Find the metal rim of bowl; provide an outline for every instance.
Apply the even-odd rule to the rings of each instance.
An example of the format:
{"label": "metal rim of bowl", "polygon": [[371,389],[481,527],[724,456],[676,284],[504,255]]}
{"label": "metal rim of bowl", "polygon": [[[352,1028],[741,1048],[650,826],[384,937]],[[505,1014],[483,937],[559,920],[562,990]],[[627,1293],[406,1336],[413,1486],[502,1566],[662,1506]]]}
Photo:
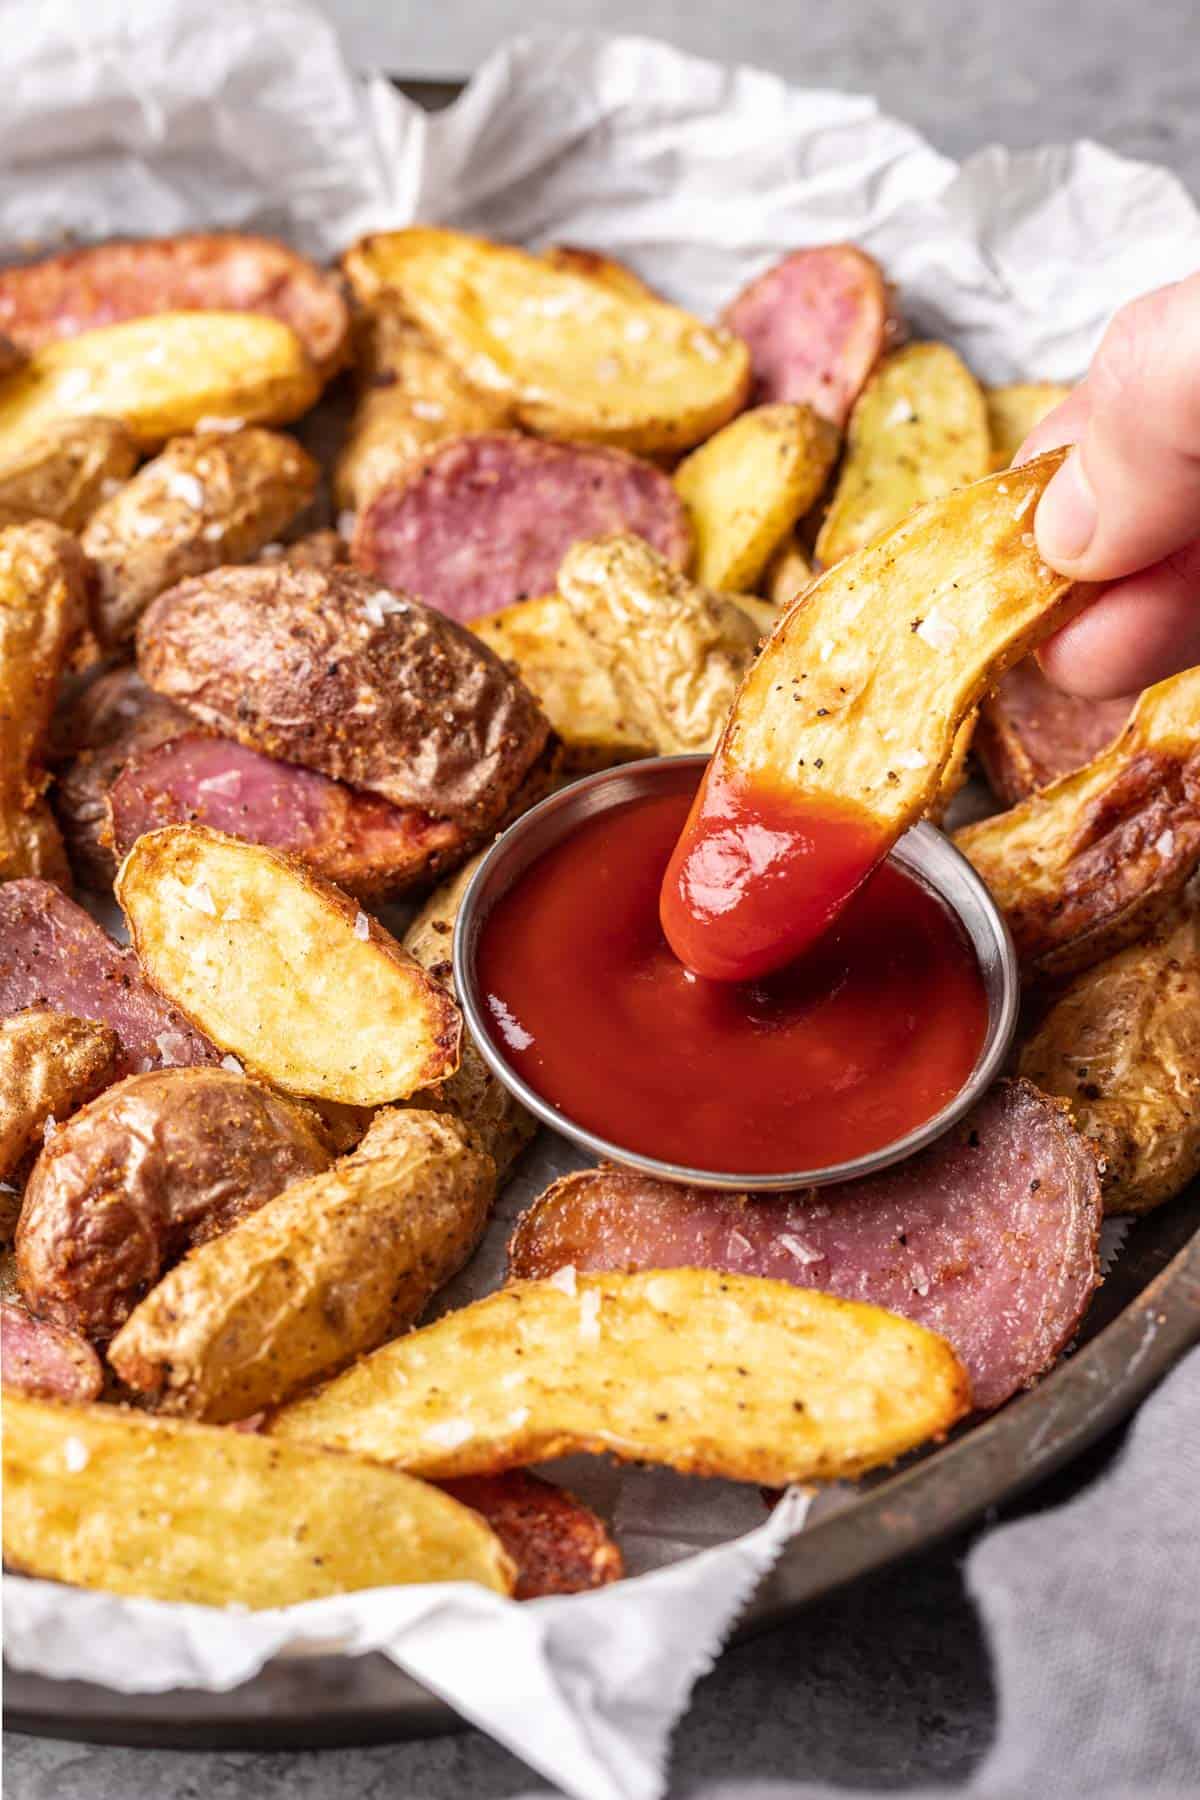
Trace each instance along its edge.
{"label": "metal rim of bowl", "polygon": [[470,1033],[493,1074],[535,1117],[595,1156],[676,1183],[727,1190],[772,1192],[824,1186],[872,1175],[916,1153],[947,1131],[982,1095],[1003,1066],[1016,1028],[1020,993],[1018,963],[1008,927],[981,878],[945,835],[925,822],[908,829],[889,856],[942,900],[965,931],[979,960],[988,1006],[988,1028],[973,1070],[955,1097],[923,1124],[888,1144],[853,1159],[814,1170],[745,1174],[692,1168],[632,1151],[579,1125],[552,1104],[512,1068],[494,1042],[475,978],[475,950],[491,907],[543,853],[590,818],[651,792],[665,770],[705,766],[705,754],[640,759],[586,776],[544,799],[501,834],[483,857],[464,894],[454,929],[452,954],[456,992]]}

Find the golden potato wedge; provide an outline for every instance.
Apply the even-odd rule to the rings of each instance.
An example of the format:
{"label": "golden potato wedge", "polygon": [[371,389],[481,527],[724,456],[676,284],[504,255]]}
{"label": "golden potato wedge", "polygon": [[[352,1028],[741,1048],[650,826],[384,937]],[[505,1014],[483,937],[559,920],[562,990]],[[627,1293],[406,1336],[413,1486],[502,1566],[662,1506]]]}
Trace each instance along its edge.
{"label": "golden potato wedge", "polygon": [[[1087,967],[1140,936],[1166,909],[1200,862],[1200,668],[1190,669],[1142,692],[1121,735],[1086,766],[1043,788],[1012,809],[958,831],[954,841],[982,875],[1005,914],[1025,972],[1062,975]],[[1010,483],[1032,463],[1007,474]]]}
{"label": "golden potato wedge", "polygon": [[[419,1090],[411,1097],[411,1106],[449,1113],[462,1125],[472,1142],[493,1159],[498,1180],[505,1180],[515,1160],[537,1132],[537,1121],[493,1075],[464,1022],[459,1066],[453,1073],[431,1087]],[[457,1001],[453,977],[452,950],[453,931],[462,900],[481,858],[477,856],[452,878],[437,888],[410,924],[401,941],[403,949]]]}
{"label": "golden potato wedge", "polygon": [[1068,1100],[1077,1127],[1096,1150],[1106,1214],[1142,1213],[1174,1197],[1200,1173],[1200,893],[1194,890],[1141,940],[1079,975],[1052,1006],[1021,1051],[1019,1070],[1045,1092]]}
{"label": "golden potato wedge", "polygon": [[0,383],[0,464],[7,463],[63,420],[98,416],[121,421],[141,449],[155,449],[172,436],[208,426],[225,430],[252,423],[275,424],[293,420],[309,409],[320,393],[321,379],[292,330],[275,319],[258,314],[209,312],[163,314],[131,320],[51,343],[36,352],[26,366]]}
{"label": "golden potato wedge", "polygon": [[887,354],[871,377],[851,412],[846,449],[836,489],[816,542],[816,556],[826,568],[888,531],[919,505],[937,499],[985,475],[991,467],[991,442],[983,390],[957,354],[948,345],[921,341]]}
{"label": "golden potato wedge", "polygon": [[208,433],[177,438],[93,514],[80,540],[96,571],[95,623],[101,639],[109,649],[127,643],[149,601],[178,582],[226,564],[246,562],[277,537],[314,498],[319,467],[294,439],[259,427],[218,436]]}
{"label": "golden potato wedge", "polygon": [[516,1570],[495,1535],[479,1516],[441,1491],[377,1464],[196,1423],[158,1418],[108,1405],[68,1406],[6,1394],[3,1401],[4,1558],[21,1573],[106,1592],[215,1606],[276,1607],[360,1589],[420,1582],[469,1580],[502,1594],[511,1593]]}
{"label": "golden potato wedge", "polygon": [[565,244],[554,244],[540,251],[541,259],[556,270],[577,275],[600,283],[633,300],[657,300],[661,297],[631,269],[617,259],[590,248]]}
{"label": "golden potato wedge", "polygon": [[688,1472],[775,1485],[848,1476],[887,1462],[948,1428],[970,1407],[969,1383],[946,1341],[884,1310],[794,1288],[784,1283],[693,1268],[628,1275],[611,1273],[515,1284],[387,1345],[316,1394],[284,1408],[269,1424],[271,1434],[356,1451],[434,1478],[492,1472],[582,1450],[661,1464]]}
{"label": "golden potato wedge", "polygon": [[295,859],[199,826],[174,826],[139,837],[119,870],[114,891],[128,922],[134,948],[149,979],[221,1049],[236,1056],[248,1071],[291,1093],[356,1105],[376,1105],[401,1098],[452,1073],[458,1065],[460,1021],[454,1001],[391,937],[338,889],[313,875]]}
{"label": "golden potato wedge", "polygon": [[684,459],[675,472],[674,482],[689,510],[697,542],[693,574],[700,584],[722,590],[755,590],[771,556],[796,523],[818,501],[836,457],[840,440],[837,429],[807,406],[778,403],[746,411]]}
{"label": "golden potato wedge", "polygon": [[771,557],[761,579],[761,590],[769,603],[778,608],[789,606],[811,582],[814,575],[812,564],[793,531],[786,535]]}
{"label": "golden potato wedge", "polygon": [[558,588],[573,618],[609,671],[631,730],[646,736],[660,754],[711,749],[725,721],[739,685],[758,647],[759,629],[741,606],[686,579],[639,537],[616,535],[575,545],[561,564]]}
{"label": "golden potato wedge", "polygon": [[1031,382],[984,389],[992,457],[991,466],[995,471],[1007,468],[1025,440],[1046,415],[1068,398],[1072,390],[1068,385],[1049,382]]}
{"label": "golden potato wedge", "polygon": [[115,1077],[120,1041],[111,1026],[36,1006],[0,1020],[0,1180],[10,1176],[33,1146],[39,1145],[48,1120],[60,1122]]}
{"label": "golden potato wedge", "polygon": [[727,422],[744,404],[750,381],[749,354],[741,340],[657,299],[623,293],[611,282],[557,268],[527,252],[448,230],[416,227],[363,238],[343,262],[358,295],[369,302],[391,292],[469,383],[510,403],[520,422],[543,435],[600,443],[648,453],[687,450]]}
{"label": "golden potato wedge", "polygon": [[48,520],[72,532],[80,531],[97,507],[134,471],[138,457],[137,447],[125,426],[118,421],[99,418],[63,419],[0,465],[0,526],[37,518]]}
{"label": "golden potato wedge", "polygon": [[471,1145],[458,1121],[426,1111],[389,1110],[376,1116],[357,1149],[331,1169],[295,1183],[175,1265],[138,1305],[108,1349],[108,1361],[130,1388],[155,1395],[160,1410],[220,1422],[239,1419],[290,1398],[414,1323],[436,1291],[460,1269],[477,1245],[496,1192],[493,1160]]}

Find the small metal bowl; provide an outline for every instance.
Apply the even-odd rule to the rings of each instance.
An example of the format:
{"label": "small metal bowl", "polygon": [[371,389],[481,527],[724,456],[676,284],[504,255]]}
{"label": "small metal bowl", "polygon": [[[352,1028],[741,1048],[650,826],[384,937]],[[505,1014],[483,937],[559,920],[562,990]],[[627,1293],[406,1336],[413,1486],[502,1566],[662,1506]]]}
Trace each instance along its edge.
{"label": "small metal bowl", "polygon": [[653,758],[621,765],[584,778],[539,803],[498,838],[482,861],[463,897],[453,936],[453,965],[457,992],[467,1025],[492,1072],[530,1112],[577,1145],[598,1157],[674,1182],[727,1190],[780,1191],[833,1184],[873,1174],[914,1154],[946,1131],[981,1097],[1002,1067],[1015,1030],[1019,1001],[1019,975],[1015,951],[1005,922],[977,872],[941,832],[925,822],[912,827],[895,845],[890,858],[944,901],[962,925],[979,960],[988,1006],[987,1029],[977,1062],[958,1094],[933,1117],[903,1137],[859,1157],[821,1168],[763,1175],[718,1172],[660,1161],[606,1140],[580,1126],[534,1089],[511,1067],[491,1037],[476,974],[476,951],[481,930],[494,904],[541,854],[595,815],[655,792],[663,771],[689,765],[700,771],[708,758],[693,756]]}

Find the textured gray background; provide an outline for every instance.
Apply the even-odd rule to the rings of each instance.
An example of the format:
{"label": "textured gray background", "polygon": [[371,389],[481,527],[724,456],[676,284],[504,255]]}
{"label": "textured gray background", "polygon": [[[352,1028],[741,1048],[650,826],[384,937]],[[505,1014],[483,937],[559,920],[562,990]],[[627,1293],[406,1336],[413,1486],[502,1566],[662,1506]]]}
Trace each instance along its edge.
{"label": "textured gray background", "polygon": [[[1196,53],[1197,0],[1095,0],[1077,10],[1054,0],[838,0],[827,6],[749,0],[703,9],[697,0],[645,0],[626,6],[571,0],[549,7],[504,0],[324,0],[356,65],[432,77],[464,73],[510,33],[537,25],[600,27],[662,36],[697,53],[770,67],[800,84],[868,91],[952,155],[995,140],[1019,147],[1086,136],[1172,167],[1200,193],[1200,60]],[[672,1794],[682,1797],[706,1781],[780,1777],[891,1789],[964,1779],[986,1748],[993,1718],[986,1652],[961,1585],[961,1542],[811,1610],[801,1622],[730,1653],[701,1687],[677,1737]],[[294,1755],[192,1754],[91,1748],[6,1736],[5,1791],[8,1800],[371,1800],[498,1800],[538,1787],[522,1765],[475,1732],[414,1745]]]}

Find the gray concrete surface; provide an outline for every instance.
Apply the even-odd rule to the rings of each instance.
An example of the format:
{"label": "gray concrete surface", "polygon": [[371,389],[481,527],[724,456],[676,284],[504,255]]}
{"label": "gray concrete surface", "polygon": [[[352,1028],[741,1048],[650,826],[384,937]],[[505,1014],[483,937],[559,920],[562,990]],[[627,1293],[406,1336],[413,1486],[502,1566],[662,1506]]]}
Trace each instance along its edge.
{"label": "gray concrete surface", "polygon": [[[839,0],[832,6],[787,7],[765,0],[702,8],[693,0],[642,0],[629,5],[567,0],[550,7],[516,0],[442,0],[437,7],[385,0],[325,0],[357,65],[439,77],[466,71],[510,32],[541,24],[629,29],[662,36],[698,53],[775,68],[797,82],[869,91],[953,155],[994,140],[1020,146],[1090,135],[1126,153],[1166,163],[1200,192],[1200,63],[1196,55],[1196,0],[1092,0],[1085,10],[1053,0]],[[964,1778],[986,1749],[993,1715],[986,1651],[961,1585],[961,1543],[880,1578],[812,1610],[796,1624],[731,1653],[701,1687],[677,1735],[672,1794],[683,1797],[709,1781],[777,1777],[892,1790]],[[422,1744],[298,1755],[189,1754],[92,1748],[7,1736],[4,1792],[9,1800],[334,1800],[499,1800],[539,1788],[522,1765],[475,1732]]]}

